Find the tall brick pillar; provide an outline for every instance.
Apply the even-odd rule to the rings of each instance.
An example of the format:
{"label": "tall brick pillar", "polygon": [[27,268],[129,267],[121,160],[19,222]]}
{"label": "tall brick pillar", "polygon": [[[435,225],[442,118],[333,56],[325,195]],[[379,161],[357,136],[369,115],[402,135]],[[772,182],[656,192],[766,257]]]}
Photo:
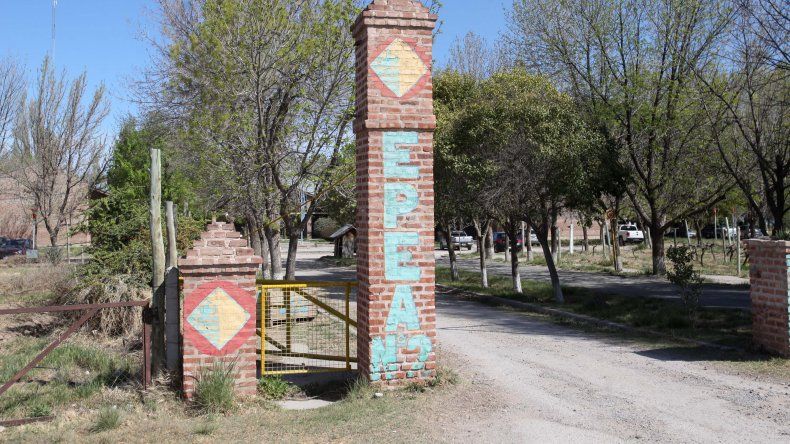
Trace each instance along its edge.
{"label": "tall brick pillar", "polygon": [[790,357],[790,275],[790,242],[784,241],[760,240],[748,240],[747,244],[750,264],[751,302],[753,339],[755,345],[768,351],[786,357]]}
{"label": "tall brick pillar", "polygon": [[260,342],[255,333],[257,317],[256,304],[256,273],[262,261],[261,257],[255,256],[253,250],[231,224],[213,222],[208,225],[207,229],[179,263],[180,272],[184,280],[183,289],[184,296],[182,314],[183,336],[183,388],[185,396],[190,399],[193,395],[196,381],[214,368],[233,369],[236,377],[236,393],[244,395],[255,395],[257,383],[257,348]]}
{"label": "tall brick pillar", "polygon": [[436,122],[433,112],[431,71],[433,31],[437,18],[418,2],[409,0],[374,0],[360,15],[353,28],[356,47],[356,80],[357,86],[355,128],[357,152],[358,304],[358,352],[360,373],[374,382],[392,385],[435,377],[435,302],[433,136]]}

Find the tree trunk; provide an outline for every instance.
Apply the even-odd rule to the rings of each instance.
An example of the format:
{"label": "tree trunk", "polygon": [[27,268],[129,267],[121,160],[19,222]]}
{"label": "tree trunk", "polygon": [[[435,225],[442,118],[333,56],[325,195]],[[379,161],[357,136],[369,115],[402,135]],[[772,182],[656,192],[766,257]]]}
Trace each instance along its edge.
{"label": "tree trunk", "polygon": [[284,276],[282,266],[282,260],[280,248],[280,229],[267,227],[264,231],[269,250],[271,279],[276,280],[281,280]]}
{"label": "tree trunk", "polygon": [[494,253],[493,237],[493,227],[489,223],[489,227],[485,235],[485,249],[486,259],[493,259],[495,252]]}
{"label": "tree trunk", "polygon": [[149,215],[151,244],[152,244],[153,273],[152,278],[152,296],[151,307],[153,314],[152,323],[151,372],[154,376],[159,374],[164,364],[165,338],[164,324],[165,314],[165,253],[162,229],[161,212],[161,151],[157,149],[151,149],[150,190]]}
{"label": "tree trunk", "polygon": [[526,237],[522,240],[525,242],[525,247],[527,254],[527,261],[531,263],[534,259],[534,254],[533,247],[531,241],[531,235],[533,227],[527,223],[526,225],[527,229]]}
{"label": "tree trunk", "polygon": [[559,246],[559,235],[558,228],[553,221],[551,228],[551,249],[552,261],[556,263],[558,258]]}
{"label": "tree trunk", "polygon": [[[248,216],[246,219],[246,226],[249,239],[250,245],[253,250],[255,255],[258,256],[263,257],[263,249],[262,247],[263,243],[258,230],[257,225],[252,217]],[[264,264],[262,264],[260,269],[263,275]]]}
{"label": "tree trunk", "polygon": [[477,246],[480,265],[481,279],[481,284],[483,288],[489,288],[485,247],[485,241],[489,226],[490,226],[490,220],[481,225],[476,219],[474,225],[477,237]]}
{"label": "tree trunk", "polygon": [[287,258],[286,259],[286,266],[285,281],[292,281],[296,280],[296,262],[298,247],[299,238],[300,238],[299,232],[293,232],[289,237]]}
{"label": "tree trunk", "polygon": [[519,294],[523,294],[519,263],[518,240],[518,228],[517,224],[513,222],[509,222],[507,235],[510,246],[511,277],[514,291]]}
{"label": "tree trunk", "polygon": [[582,226],[583,236],[583,248],[585,253],[589,253],[589,238],[588,227],[586,224]]}
{"label": "tree trunk", "polygon": [[443,233],[445,237],[446,244],[448,248],[450,262],[451,274],[451,281],[456,282],[460,280],[457,261],[457,257],[455,251],[455,246],[453,242],[452,235],[451,227],[449,225],[445,225]]}
{"label": "tree trunk", "polygon": [[653,275],[664,275],[666,272],[664,238],[664,234],[660,227],[651,226],[650,232],[652,247],[652,255]]}
{"label": "tree trunk", "polygon": [[547,234],[542,235],[538,233],[539,240],[542,248],[547,265],[550,274],[554,297],[557,303],[564,304],[565,301],[561,286],[557,269],[554,262],[552,253],[551,251]]}

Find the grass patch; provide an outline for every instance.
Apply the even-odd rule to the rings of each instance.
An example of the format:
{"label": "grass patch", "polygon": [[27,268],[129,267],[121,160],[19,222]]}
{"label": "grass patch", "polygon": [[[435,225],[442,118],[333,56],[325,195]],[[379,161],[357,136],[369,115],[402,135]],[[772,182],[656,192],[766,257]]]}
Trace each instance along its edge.
{"label": "grass patch", "polygon": [[195,427],[194,434],[202,436],[210,436],[214,434],[219,428],[219,424],[214,416],[209,416],[205,421],[199,424]]}
{"label": "grass patch", "polygon": [[99,411],[96,420],[90,429],[90,433],[100,433],[118,428],[121,423],[121,412],[116,408],[103,407]]}
{"label": "grass patch", "polygon": [[350,267],[355,266],[357,262],[357,258],[339,258],[332,256],[325,256],[318,259],[318,261],[332,267]]}
{"label": "grass patch", "polygon": [[223,414],[232,411],[235,406],[235,395],[234,390],[235,380],[234,375],[235,367],[234,363],[227,363],[219,361],[210,366],[202,369],[197,379],[195,386],[194,399],[195,405],[201,412],[212,414]]}
{"label": "grass patch", "polygon": [[[115,387],[137,380],[139,360],[133,356],[116,354],[107,348],[101,348],[80,343],[66,343],[57,348],[34,369],[0,398],[0,418],[9,418],[20,415],[22,411],[28,414],[35,412],[42,413],[45,405],[50,413],[39,416],[48,416],[55,408],[91,397],[105,387]],[[0,353],[0,381],[8,380],[46,346],[50,339],[21,337],[7,343]]]}
{"label": "grass patch", "polygon": [[634,327],[652,330],[682,338],[699,340],[744,348],[749,348],[751,341],[751,318],[749,313],[741,310],[701,308],[698,313],[697,326],[693,327],[682,304],[678,302],[649,298],[629,297],[597,294],[590,290],[570,287],[563,287],[567,303],[561,305],[554,302],[550,283],[523,280],[524,294],[517,294],[512,289],[511,278],[502,276],[489,276],[490,289],[483,289],[480,285],[479,273],[461,270],[459,282],[451,282],[449,268],[437,267],[437,283],[466,290],[526,302],[530,302],[620,323]]}

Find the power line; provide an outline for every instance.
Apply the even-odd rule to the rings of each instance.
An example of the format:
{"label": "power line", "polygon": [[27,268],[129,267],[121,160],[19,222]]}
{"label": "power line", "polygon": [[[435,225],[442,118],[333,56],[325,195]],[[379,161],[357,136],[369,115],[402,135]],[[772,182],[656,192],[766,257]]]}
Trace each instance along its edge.
{"label": "power line", "polygon": [[58,0],[52,0],[52,20],[51,39],[50,58],[54,60],[55,53],[56,31],[56,9]]}

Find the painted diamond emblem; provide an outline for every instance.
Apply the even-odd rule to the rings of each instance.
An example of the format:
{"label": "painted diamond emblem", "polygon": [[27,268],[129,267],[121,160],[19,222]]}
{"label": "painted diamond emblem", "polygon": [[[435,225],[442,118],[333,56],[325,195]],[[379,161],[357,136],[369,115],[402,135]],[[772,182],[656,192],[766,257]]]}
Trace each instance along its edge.
{"label": "painted diamond emblem", "polygon": [[399,98],[407,94],[420,80],[428,71],[427,66],[420,57],[409,44],[400,39],[395,39],[392,43],[385,48],[376,58],[371,65],[372,69],[383,83]]}
{"label": "painted diamond emblem", "polygon": [[187,319],[190,325],[216,348],[220,350],[240,332],[250,318],[250,314],[232,297],[222,288],[216,288],[196,306]]}

